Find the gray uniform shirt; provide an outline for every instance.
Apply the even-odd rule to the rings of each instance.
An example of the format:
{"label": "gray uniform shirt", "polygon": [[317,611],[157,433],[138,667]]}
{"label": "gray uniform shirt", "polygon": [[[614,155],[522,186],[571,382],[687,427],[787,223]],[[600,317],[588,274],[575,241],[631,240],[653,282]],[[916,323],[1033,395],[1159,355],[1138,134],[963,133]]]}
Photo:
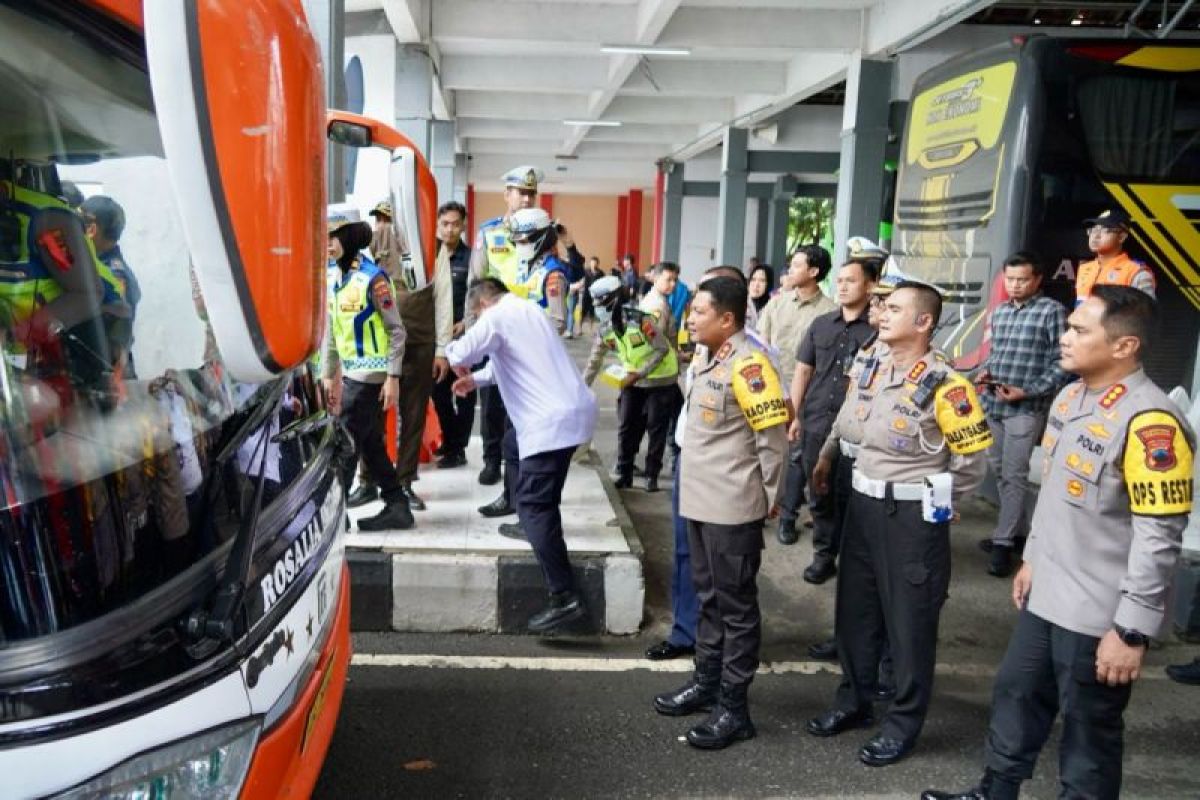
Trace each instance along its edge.
{"label": "gray uniform shirt", "polygon": [[[855,402],[854,414],[861,423],[863,433],[855,468],[870,479],[919,484],[925,477],[943,472],[951,473],[953,480],[953,499],[955,503],[978,487],[986,474],[987,466],[985,451],[992,443],[992,437],[973,385],[957,372],[937,353],[931,350],[906,370],[898,369],[890,356],[874,371],[870,399]],[[935,372],[943,375],[924,406],[913,400],[922,382]]]}
{"label": "gray uniform shirt", "polygon": [[1077,381],[1060,392],[1052,405],[1043,442],[1045,452],[1042,483],[1023,560],[1032,568],[1032,587],[1026,608],[1049,622],[1084,635],[1101,637],[1116,624],[1154,637],[1161,631],[1187,517],[1192,507],[1195,436],[1168,397],[1140,369],[1112,387],[1094,391]]}
{"label": "gray uniform shirt", "polygon": [[688,389],[680,470],[680,517],[702,522],[731,525],[763,520],[775,504],[787,452],[786,425],[788,413],[778,374],[768,358],[740,330],[704,363],[694,362],[694,377]]}

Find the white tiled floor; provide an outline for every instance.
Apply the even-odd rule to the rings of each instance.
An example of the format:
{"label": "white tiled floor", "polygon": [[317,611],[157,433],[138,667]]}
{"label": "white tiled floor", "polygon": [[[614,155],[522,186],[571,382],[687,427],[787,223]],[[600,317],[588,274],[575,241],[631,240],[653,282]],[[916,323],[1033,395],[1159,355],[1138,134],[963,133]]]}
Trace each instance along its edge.
{"label": "white tiled floor", "polygon": [[[358,532],[356,519],[376,515],[383,505],[377,502],[349,512],[353,524],[347,543],[353,547],[381,548],[391,551],[481,552],[528,551],[528,543],[500,536],[497,529],[501,522],[516,522],[516,515],[498,519],[484,518],[476,509],[498,497],[501,486],[480,486],[477,476],[482,464],[480,438],[475,436],[468,447],[468,466],[441,471],[433,464],[424,464],[413,490],[427,503],[427,511],[415,511],[416,527],[405,531]],[[561,504],[566,542],[569,552],[629,553],[629,549],[599,477],[591,465],[573,464],[568,475]]]}

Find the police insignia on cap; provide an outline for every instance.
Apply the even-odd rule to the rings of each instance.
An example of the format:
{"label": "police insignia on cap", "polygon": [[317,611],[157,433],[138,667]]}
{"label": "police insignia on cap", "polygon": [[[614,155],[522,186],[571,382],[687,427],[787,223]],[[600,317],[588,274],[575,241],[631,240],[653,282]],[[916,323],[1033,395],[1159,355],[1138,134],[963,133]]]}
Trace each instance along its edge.
{"label": "police insignia on cap", "polygon": [[1165,424],[1147,425],[1134,433],[1145,447],[1145,466],[1150,470],[1162,472],[1171,470],[1177,463],[1177,459],[1174,448],[1175,428]]}
{"label": "police insignia on cap", "polygon": [[526,188],[535,189],[537,188],[538,181],[536,172],[532,169],[530,169],[524,174],[523,182]]}

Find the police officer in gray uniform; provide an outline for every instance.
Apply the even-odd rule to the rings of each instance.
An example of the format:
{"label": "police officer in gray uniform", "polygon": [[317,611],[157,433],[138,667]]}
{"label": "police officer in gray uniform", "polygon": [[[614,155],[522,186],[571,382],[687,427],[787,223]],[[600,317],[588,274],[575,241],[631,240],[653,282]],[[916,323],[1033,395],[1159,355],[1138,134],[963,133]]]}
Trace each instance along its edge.
{"label": "police officer in gray uniform", "polygon": [[1123,713],[1140,672],[1148,642],[1162,631],[1183,532],[1192,508],[1195,437],[1172,401],[1145,375],[1142,365],[1158,314],[1156,301],[1133,287],[1101,285],[1070,316],[1061,343],[1063,369],[1081,378],[1061,391],[1051,407],[1043,443],[1045,455],[1041,488],[1021,569],[1013,580],[1012,599],[1020,613],[994,687],[991,718],[985,746],[985,773],[980,785],[963,793],[924,792],[925,800],[1016,800],[1021,781],[1030,778],[1060,708],[1064,722],[1059,757],[1060,797],[1105,800],[1119,797],[1122,775]]}
{"label": "police officer in gray uniform", "polygon": [[806,728],[811,735],[831,736],[873,723],[872,703],[885,631],[894,661],[896,695],[879,731],[860,751],[860,760],[871,766],[887,766],[905,757],[914,747],[931,698],[940,610],[946,596],[950,574],[949,526],[955,503],[979,486],[987,470],[984,452],[992,440],[973,386],[929,346],[941,312],[941,296],[929,285],[902,281],[887,299],[880,321],[879,339],[892,349],[887,359],[874,365],[871,374],[859,382],[859,396],[851,399],[856,417],[862,421],[863,436],[852,475],[852,493],[846,515],[834,628],[844,677],[837,693],[835,708],[809,721]]}

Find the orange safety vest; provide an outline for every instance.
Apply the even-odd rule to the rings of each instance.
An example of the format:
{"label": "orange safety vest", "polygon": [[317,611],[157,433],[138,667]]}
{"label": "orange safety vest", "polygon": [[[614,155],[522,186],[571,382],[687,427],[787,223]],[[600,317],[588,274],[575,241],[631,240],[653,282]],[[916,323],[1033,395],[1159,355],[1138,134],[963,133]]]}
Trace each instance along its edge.
{"label": "orange safety vest", "polygon": [[1144,271],[1150,274],[1153,283],[1154,275],[1145,264],[1132,258],[1127,253],[1123,252],[1111,260],[1102,268],[1098,260],[1093,260],[1081,264],[1076,279],[1076,302],[1078,303],[1090,296],[1093,287],[1097,285],[1116,285],[1131,286],[1136,276]]}

